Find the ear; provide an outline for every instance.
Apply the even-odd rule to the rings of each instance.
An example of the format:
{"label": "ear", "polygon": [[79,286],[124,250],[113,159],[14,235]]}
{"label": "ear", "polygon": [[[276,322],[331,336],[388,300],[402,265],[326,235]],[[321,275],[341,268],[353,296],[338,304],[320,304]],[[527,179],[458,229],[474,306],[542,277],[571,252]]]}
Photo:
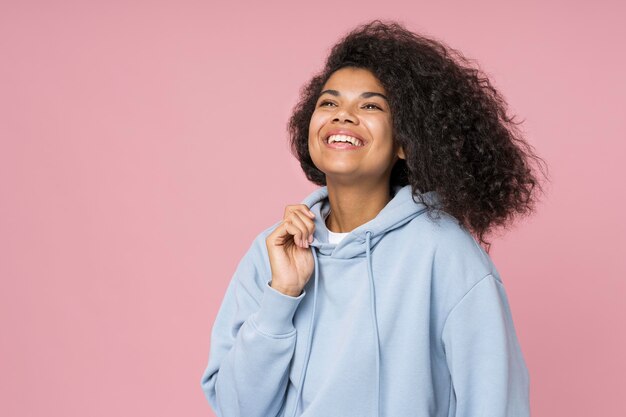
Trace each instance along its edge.
{"label": "ear", "polygon": [[400,146],[398,147],[397,156],[401,159],[406,159],[406,157],[403,149],[402,146]]}

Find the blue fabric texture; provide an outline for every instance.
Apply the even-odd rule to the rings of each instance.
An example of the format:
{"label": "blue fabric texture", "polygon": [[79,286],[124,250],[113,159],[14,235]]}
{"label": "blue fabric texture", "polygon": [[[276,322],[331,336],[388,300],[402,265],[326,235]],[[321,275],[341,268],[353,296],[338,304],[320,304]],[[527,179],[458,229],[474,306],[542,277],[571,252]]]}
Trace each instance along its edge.
{"label": "blue fabric texture", "polygon": [[[229,285],[211,331],[209,361],[201,379],[202,390],[218,417],[524,417],[530,416],[529,375],[516,333],[504,286],[493,262],[468,231],[446,212],[439,211],[439,218],[427,216],[425,204],[415,201],[409,185],[392,187],[392,198],[376,217],[353,230],[339,244],[330,243],[324,218],[330,209],[327,187],[318,188],[302,201],[316,214],[314,239],[310,246],[314,260],[314,272],[299,297],[289,296],[271,288],[271,272],[265,239],[281,221],[260,232],[239,263]],[[437,205],[440,201],[435,191],[421,194],[428,202]]]}

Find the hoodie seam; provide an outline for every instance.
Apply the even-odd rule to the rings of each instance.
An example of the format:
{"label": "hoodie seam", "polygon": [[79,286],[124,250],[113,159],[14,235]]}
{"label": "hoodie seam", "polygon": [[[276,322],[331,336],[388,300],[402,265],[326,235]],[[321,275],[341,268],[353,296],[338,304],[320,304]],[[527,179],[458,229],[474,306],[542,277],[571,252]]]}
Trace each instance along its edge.
{"label": "hoodie seam", "polygon": [[455,304],[447,315],[444,321],[441,333],[438,338],[443,342],[443,335],[445,331],[446,326],[449,319],[457,308],[469,294],[472,290],[486,279],[491,276],[493,277],[493,273],[489,271],[489,273],[480,279],[470,287],[462,297]]}

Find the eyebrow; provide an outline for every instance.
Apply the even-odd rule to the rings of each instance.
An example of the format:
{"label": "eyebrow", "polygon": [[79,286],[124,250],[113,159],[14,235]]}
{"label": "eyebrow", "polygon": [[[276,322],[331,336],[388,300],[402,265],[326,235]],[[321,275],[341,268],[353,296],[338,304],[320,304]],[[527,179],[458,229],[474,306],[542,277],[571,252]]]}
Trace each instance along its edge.
{"label": "eyebrow", "polygon": [[[388,98],[384,95],[380,93],[374,92],[363,92],[360,96],[360,97],[365,98],[369,98],[374,96],[378,96],[381,97],[387,101],[388,101]],[[322,91],[320,94],[320,96],[326,93],[330,94],[334,96],[340,96],[340,95],[339,91],[330,89],[329,89]]]}

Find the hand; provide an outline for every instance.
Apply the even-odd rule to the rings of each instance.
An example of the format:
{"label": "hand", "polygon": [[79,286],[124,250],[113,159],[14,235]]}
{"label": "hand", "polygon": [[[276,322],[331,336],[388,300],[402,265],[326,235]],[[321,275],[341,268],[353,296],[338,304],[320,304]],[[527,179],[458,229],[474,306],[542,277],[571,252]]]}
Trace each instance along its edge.
{"label": "hand", "polygon": [[266,241],[271,267],[272,279],[271,287],[285,294],[296,297],[300,295],[304,287],[310,278],[313,270],[314,264],[313,256],[309,248],[309,243],[312,242],[315,226],[313,221],[314,215],[305,204],[286,205],[283,221],[267,236]]}

